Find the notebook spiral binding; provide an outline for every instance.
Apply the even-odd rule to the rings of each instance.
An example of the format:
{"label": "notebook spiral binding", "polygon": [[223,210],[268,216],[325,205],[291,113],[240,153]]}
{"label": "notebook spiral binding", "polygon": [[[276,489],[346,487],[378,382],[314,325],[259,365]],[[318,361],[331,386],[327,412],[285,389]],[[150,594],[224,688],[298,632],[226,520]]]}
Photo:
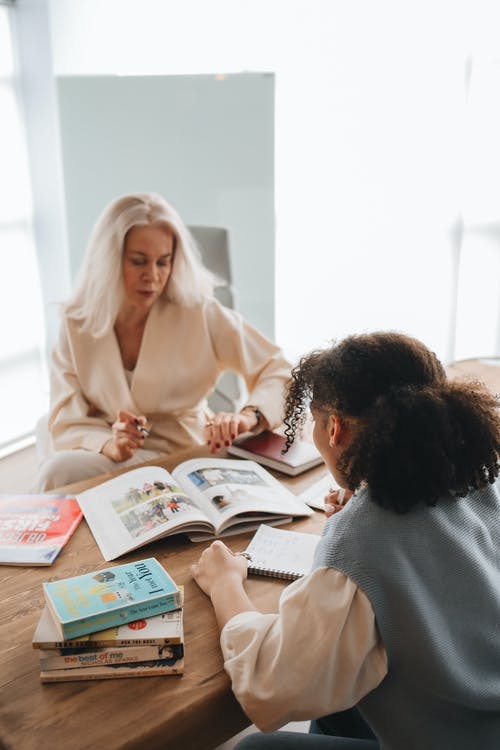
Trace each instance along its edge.
{"label": "notebook spiral binding", "polygon": [[248,573],[253,573],[264,576],[272,577],[280,579],[289,580],[295,580],[303,575],[302,574],[271,568],[266,568],[254,566],[249,566],[247,570]]}

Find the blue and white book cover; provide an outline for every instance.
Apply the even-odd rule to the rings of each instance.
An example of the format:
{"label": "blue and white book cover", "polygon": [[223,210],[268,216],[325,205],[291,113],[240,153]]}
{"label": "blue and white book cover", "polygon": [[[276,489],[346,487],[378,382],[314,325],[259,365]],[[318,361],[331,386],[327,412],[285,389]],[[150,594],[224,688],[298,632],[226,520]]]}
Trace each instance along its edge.
{"label": "blue and white book cover", "polygon": [[108,622],[108,616],[116,615],[117,622],[134,619],[135,615],[159,614],[158,607],[166,611],[180,605],[180,593],[176,584],[155,558],[151,558],[135,562],[111,567],[78,576],[44,584],[44,592],[52,615],[62,626],[64,630],[66,624],[73,625],[82,621],[99,623],[99,627]]}

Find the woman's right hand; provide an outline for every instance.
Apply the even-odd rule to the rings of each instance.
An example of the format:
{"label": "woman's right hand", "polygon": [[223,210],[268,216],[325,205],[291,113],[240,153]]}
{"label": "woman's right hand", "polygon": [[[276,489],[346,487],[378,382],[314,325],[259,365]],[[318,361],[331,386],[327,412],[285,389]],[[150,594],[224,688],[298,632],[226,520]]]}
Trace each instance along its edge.
{"label": "woman's right hand", "polygon": [[104,444],[101,453],[116,462],[122,462],[131,458],[137,450],[143,446],[145,436],[137,426],[138,423],[144,427],[146,426],[146,417],[136,415],[124,410],[119,410],[116,421],[112,424],[113,437]]}
{"label": "woman's right hand", "polygon": [[343,509],[348,501],[353,496],[353,491],[342,488],[340,489],[333,489],[329,491],[324,500],[325,506],[325,515],[329,517]]}

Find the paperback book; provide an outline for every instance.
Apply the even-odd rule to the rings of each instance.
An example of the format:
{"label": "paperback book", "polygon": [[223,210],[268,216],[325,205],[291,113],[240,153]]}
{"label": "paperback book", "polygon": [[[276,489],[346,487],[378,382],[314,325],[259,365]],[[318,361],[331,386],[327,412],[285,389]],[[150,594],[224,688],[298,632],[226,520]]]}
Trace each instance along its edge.
{"label": "paperback book", "polygon": [[58,630],[46,606],[43,610],[35,631],[32,644],[35,649],[50,650],[63,653],[66,649],[91,651],[100,648],[115,649],[125,647],[160,646],[179,644],[183,642],[183,610],[179,609],[150,617],[136,620],[104,630],[82,635],[71,639],[61,640]]}
{"label": "paperback book", "polygon": [[297,475],[322,463],[323,459],[313,444],[302,440],[295,440],[287,452],[283,454],[286,444],[286,437],[271,431],[264,431],[258,434],[238,439],[226,450],[229,454],[253,460],[259,463],[291,476]]}
{"label": "paperback book", "polygon": [[[121,663],[104,666],[94,666],[86,668],[43,670],[40,673],[40,680],[45,683],[103,679],[113,679],[131,677],[142,677],[168,675],[182,675],[184,670],[184,659],[172,653],[170,657],[154,660],[129,663]],[[166,649],[174,649],[167,646]]]}
{"label": "paperback book", "polygon": [[0,564],[13,565],[30,565],[43,566],[52,564],[79,524],[83,516],[76,498],[62,495],[0,495]]}
{"label": "paperback book", "polygon": [[181,606],[181,592],[169,575],[155,558],[151,558],[112,567],[70,578],[44,583],[43,588],[45,600],[61,640],[67,639],[176,609]]}
{"label": "paperback book", "polygon": [[167,646],[130,646],[119,648],[104,648],[91,650],[85,649],[74,649],[68,648],[39,651],[41,671],[75,669],[84,669],[119,664],[127,664],[139,662],[172,659],[178,661],[184,656],[183,644],[176,644]]}
{"label": "paperback book", "polygon": [[209,458],[197,458],[183,462],[170,473],[161,467],[149,466],[133,469],[77,496],[85,517],[105,560],[112,560],[151,541],[174,534],[186,533],[193,542],[236,533],[258,527],[262,520],[269,524],[287,523],[294,517],[311,515],[312,511],[259,464],[251,461]]}

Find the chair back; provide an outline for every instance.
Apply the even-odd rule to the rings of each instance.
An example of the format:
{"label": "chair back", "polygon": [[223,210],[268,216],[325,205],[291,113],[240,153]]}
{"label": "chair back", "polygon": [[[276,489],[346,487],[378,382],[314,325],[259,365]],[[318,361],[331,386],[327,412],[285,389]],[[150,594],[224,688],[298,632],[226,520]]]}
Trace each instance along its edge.
{"label": "chair back", "polygon": [[[236,294],[233,285],[233,281],[229,234],[227,228],[208,226],[191,225],[187,227],[194,238],[200,252],[204,265],[216,276],[216,283],[214,293],[216,297],[223,305],[232,309],[237,309]],[[214,412],[221,411],[238,411],[241,407],[247,392],[242,377],[232,372],[225,372],[220,378],[213,393],[208,399],[209,406]]]}

